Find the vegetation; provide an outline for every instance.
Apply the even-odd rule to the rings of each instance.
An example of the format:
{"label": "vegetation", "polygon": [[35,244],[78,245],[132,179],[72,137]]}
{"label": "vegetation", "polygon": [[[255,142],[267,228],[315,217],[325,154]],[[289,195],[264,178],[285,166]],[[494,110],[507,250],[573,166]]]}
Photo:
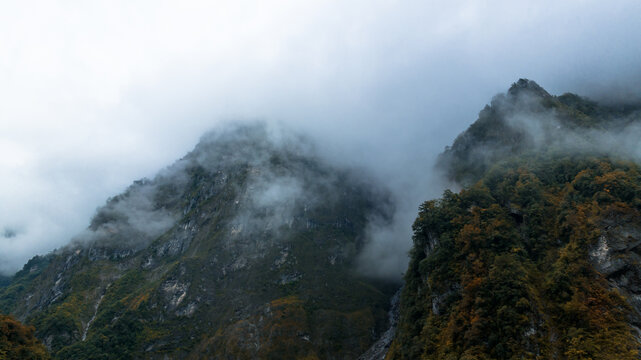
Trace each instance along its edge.
{"label": "vegetation", "polygon": [[498,95],[480,112],[477,120],[464,132],[457,137],[451,147],[447,147],[438,159],[437,168],[443,172],[446,177],[464,186],[471,186],[483,176],[495,164],[509,157],[530,153],[546,154],[563,157],[569,154],[581,153],[590,155],[607,156],[617,155],[629,158],[631,147],[636,147],[636,139],[630,138],[627,144],[623,141],[630,125],[638,122],[641,115],[641,105],[600,105],[588,99],[569,93],[559,96],[552,96],[532,80],[521,79],[513,85],[507,93]]}
{"label": "vegetation", "polygon": [[[9,281],[0,278],[0,311],[25,318],[57,359],[202,358],[227,359],[354,359],[364,352],[386,328],[389,299],[398,285],[369,279],[353,271],[369,220],[390,217],[390,205],[386,194],[357,180],[351,173],[327,166],[299,148],[273,148],[260,127],[248,127],[203,140],[194,152],[153,180],[139,181],[98,211],[89,228],[99,240],[69,246],[50,255],[34,258]],[[641,297],[641,270],[628,277],[626,267],[638,268],[641,258],[641,167],[630,158],[595,145],[599,134],[616,133],[638,119],[638,107],[606,107],[572,94],[553,96],[531,81],[520,80],[504,95],[498,96],[439,159],[439,168],[464,189],[459,192],[445,191],[442,198],[423,203],[413,227],[413,243],[401,299],[400,322],[388,359],[637,359],[640,355],[634,324],[641,324],[641,305],[628,301],[630,287]],[[33,338],[34,330],[4,316],[0,358],[46,358],[45,348]],[[136,226],[155,220],[153,237]],[[612,237],[618,239],[616,258],[607,248]]]}
{"label": "vegetation", "polygon": [[0,314],[0,359],[13,360],[42,360],[51,359],[43,344],[34,337],[34,328],[30,326],[25,326],[10,316]]}
{"label": "vegetation", "polygon": [[[641,222],[641,167],[624,156],[610,155],[596,144],[584,147],[565,141],[570,135],[582,142],[594,134],[590,129],[599,129],[600,134],[616,132],[632,119],[633,108],[608,108],[572,94],[554,98],[533,82],[521,80],[504,96],[499,96],[480,114],[479,118],[440,158],[440,167],[449,178],[465,186],[460,192],[445,191],[442,198],[423,203],[413,227],[413,247],[401,299],[401,316],[398,332],[387,359],[635,359],[639,357],[639,343],[629,320],[636,314],[625,295],[626,286],[612,286],[614,279],[599,270],[600,262],[628,260],[608,258],[607,239],[624,224]],[[641,232],[628,231],[619,237],[625,242],[641,238]],[[629,252],[634,266],[638,257],[633,246],[622,245],[622,253]],[[519,116],[537,124],[514,122]]]}
{"label": "vegetation", "polygon": [[[568,158],[560,160],[540,161],[526,167],[508,163],[494,168],[477,184],[457,194],[447,191],[441,199],[424,202],[414,225],[414,244],[402,299],[402,323],[391,357],[402,359],[492,358],[627,359],[636,358],[638,345],[627,322],[628,306],[625,300],[590,263],[588,253],[596,244],[608,216],[629,216],[641,220],[641,169],[635,164],[595,158]],[[573,180],[560,183],[559,178]]]}

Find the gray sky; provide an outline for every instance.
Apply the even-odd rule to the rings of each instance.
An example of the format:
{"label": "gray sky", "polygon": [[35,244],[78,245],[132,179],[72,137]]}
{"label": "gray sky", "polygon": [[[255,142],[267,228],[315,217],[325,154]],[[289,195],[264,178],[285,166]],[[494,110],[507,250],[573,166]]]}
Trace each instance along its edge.
{"label": "gray sky", "polygon": [[14,229],[15,237],[0,237],[0,271],[14,271],[32,256],[62,245],[86,226],[96,207],[138,178],[150,176],[191,150],[202,133],[222,122],[239,118],[283,122],[312,133],[343,161],[369,164],[394,187],[406,189],[409,210],[442,190],[425,180],[433,157],[476,118],[478,110],[520,77],[532,78],[552,93],[573,92],[600,97],[638,96],[641,77],[641,2],[637,1],[247,1],[126,1],[7,1],[0,4],[0,229]]}

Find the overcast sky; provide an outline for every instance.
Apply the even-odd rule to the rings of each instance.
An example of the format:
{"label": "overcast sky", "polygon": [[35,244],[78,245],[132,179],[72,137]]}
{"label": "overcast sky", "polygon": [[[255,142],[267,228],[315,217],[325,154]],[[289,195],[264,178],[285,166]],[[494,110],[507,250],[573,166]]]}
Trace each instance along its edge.
{"label": "overcast sky", "polygon": [[71,236],[86,227],[96,208],[136,179],[153,174],[191,150],[202,133],[223,121],[238,119],[260,119],[283,122],[311,133],[342,159],[372,165],[381,176],[393,178],[394,186],[406,186],[417,203],[441,192],[420,181],[435,156],[475,119],[480,109],[497,93],[504,91],[521,76],[533,79],[552,93],[575,92],[590,96],[638,95],[641,70],[641,1],[626,1],[272,1],[2,1],[0,9],[0,236],[9,228],[16,236],[0,238],[0,271],[15,271],[30,257],[65,244]]}

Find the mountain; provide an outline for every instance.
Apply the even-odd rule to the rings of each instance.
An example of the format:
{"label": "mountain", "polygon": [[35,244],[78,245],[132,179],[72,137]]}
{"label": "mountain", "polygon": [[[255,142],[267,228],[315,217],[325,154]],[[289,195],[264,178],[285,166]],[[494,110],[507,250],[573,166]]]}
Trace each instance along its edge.
{"label": "mountain", "polygon": [[499,94],[480,112],[477,120],[465,131],[457,137],[451,147],[446,147],[445,151],[440,155],[436,166],[446,177],[463,186],[471,186],[496,163],[510,157],[525,155],[557,154],[560,158],[569,154],[586,153],[598,156],[616,156],[628,158],[632,155],[637,159],[641,156],[641,150],[637,147],[636,137],[639,132],[639,112],[641,108],[639,104],[618,104],[602,105],[583,97],[569,93],[554,97],[532,80],[521,79],[512,85],[506,94]]}
{"label": "mountain", "polygon": [[361,170],[333,167],[321,158],[307,139],[260,124],[233,126],[204,136],[194,150],[150,180],[142,179],[98,209],[87,230],[73,239],[69,245],[45,256],[35,256],[0,291],[0,312],[9,313],[36,327],[36,333],[56,359],[169,359],[196,358],[227,359],[354,359],[366,351],[388,327],[389,300],[399,285],[366,277],[355,270],[356,256],[367,241],[367,223],[389,221],[394,208],[390,196]]}
{"label": "mountain", "polygon": [[633,105],[602,105],[571,93],[554,97],[533,81],[521,79],[480,112],[478,120],[456,139],[439,158],[438,169],[462,189],[458,192],[445,191],[442,198],[424,202],[413,226],[413,246],[401,298],[399,326],[386,359],[639,359],[641,343],[641,171],[638,142],[641,126],[641,108]]}
{"label": "mountain", "polygon": [[[139,180],[97,210],[87,230],[75,237],[69,245],[44,256],[35,256],[12,279],[0,278],[0,310],[30,325],[55,359],[365,359],[639,359],[641,352],[641,107],[637,104],[602,104],[574,94],[552,95],[535,82],[521,78],[504,94],[496,95],[474,123],[439,156],[436,168],[459,191],[446,190],[441,198],[423,202],[414,223],[413,245],[400,296],[397,284],[374,278],[356,270],[372,224],[383,226],[391,221],[395,210],[391,195],[362,169],[334,166],[320,156],[309,139],[260,124],[230,126],[204,136],[194,150],[152,179]],[[20,332],[40,353],[43,347],[26,330]],[[13,318],[3,317],[5,323],[18,324]]]}

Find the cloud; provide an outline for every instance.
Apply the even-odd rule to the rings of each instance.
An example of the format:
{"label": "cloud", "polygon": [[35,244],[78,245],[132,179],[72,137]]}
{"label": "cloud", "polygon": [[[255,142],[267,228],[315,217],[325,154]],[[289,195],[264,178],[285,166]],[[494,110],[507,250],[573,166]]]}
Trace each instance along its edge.
{"label": "cloud", "polygon": [[[529,151],[542,153],[549,151],[554,153],[600,155],[605,155],[622,160],[641,162],[641,145],[638,141],[641,137],[641,111],[632,111],[622,115],[600,118],[598,114],[592,116],[606,124],[596,126],[578,127],[564,120],[564,114],[560,114],[553,109],[546,110],[538,109],[532,112],[517,102],[515,108],[508,110],[515,114],[508,114],[505,119],[511,128],[525,135],[523,143],[530,143]],[[539,98],[532,101],[540,101]]]}
{"label": "cloud", "polygon": [[14,271],[29,257],[63,245],[88,224],[93,211],[109,197],[122,191],[132,180],[151,175],[190,150],[204,132],[223,121],[240,118],[283,122],[316,138],[330,158],[346,164],[366,164],[395,189],[403,189],[406,214],[413,214],[421,201],[441,192],[428,178],[434,156],[474,119],[479,109],[495,94],[520,77],[535,79],[554,94],[569,91],[602,98],[618,93],[634,98],[641,75],[637,61],[641,55],[641,45],[634,36],[641,32],[641,3],[632,0],[609,2],[585,1],[489,2],[467,1],[244,1],[114,1],[77,4],[63,1],[7,2],[0,5],[0,167],[0,228],[16,229],[16,237],[0,238],[0,271]]}

